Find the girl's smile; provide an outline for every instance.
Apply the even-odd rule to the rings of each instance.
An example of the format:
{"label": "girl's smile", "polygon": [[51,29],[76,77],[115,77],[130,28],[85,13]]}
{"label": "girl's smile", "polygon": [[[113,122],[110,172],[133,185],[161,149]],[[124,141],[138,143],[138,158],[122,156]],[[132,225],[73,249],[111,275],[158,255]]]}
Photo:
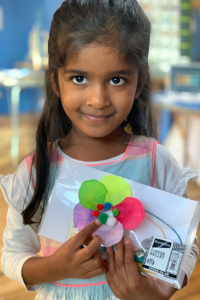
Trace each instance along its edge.
{"label": "girl's smile", "polygon": [[100,122],[100,123],[108,120],[108,117],[109,119],[112,115],[113,117],[113,114],[109,115],[105,116],[107,115],[100,115],[84,114],[83,112],[83,114],[86,118],[92,122]]}
{"label": "girl's smile", "polygon": [[90,45],[81,50],[69,60],[65,69],[59,69],[59,85],[61,101],[65,112],[72,122],[72,128],[70,135],[76,132],[80,134],[91,138],[103,138],[109,136],[112,132],[117,131],[121,132],[121,124],[129,114],[132,108],[136,94],[138,82],[138,69],[127,64],[118,54],[114,49],[104,46],[94,45]]}

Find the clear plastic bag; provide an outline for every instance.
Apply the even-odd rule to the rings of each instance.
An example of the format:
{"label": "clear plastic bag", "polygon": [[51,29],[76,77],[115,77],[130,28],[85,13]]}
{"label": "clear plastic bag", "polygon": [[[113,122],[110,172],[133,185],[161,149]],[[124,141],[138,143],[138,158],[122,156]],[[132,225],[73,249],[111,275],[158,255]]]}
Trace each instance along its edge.
{"label": "clear plastic bag", "polygon": [[[135,253],[135,259],[139,269],[142,274],[156,278],[178,289],[182,287],[185,274],[185,267],[188,263],[193,244],[195,239],[200,217],[200,206],[198,202],[177,196],[151,187],[140,184],[124,178],[131,188],[132,196],[140,201],[143,205],[145,212],[145,218],[142,222],[139,227],[133,230],[124,230],[124,237],[130,238],[133,242]],[[74,162],[65,160],[58,175],[42,220],[39,230],[39,235],[63,244],[70,238],[74,236],[78,231],[73,222],[73,214],[74,208],[79,202],[78,193],[82,183],[87,180],[95,179],[99,181],[105,176],[110,174]],[[103,258],[107,257],[103,244],[100,250]]]}

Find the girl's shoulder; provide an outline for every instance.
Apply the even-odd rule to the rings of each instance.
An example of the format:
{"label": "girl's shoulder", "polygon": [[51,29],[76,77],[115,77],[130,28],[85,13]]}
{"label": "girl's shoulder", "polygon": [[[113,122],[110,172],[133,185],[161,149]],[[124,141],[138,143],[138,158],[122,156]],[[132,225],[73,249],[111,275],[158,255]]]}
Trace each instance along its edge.
{"label": "girl's shoulder", "polygon": [[156,148],[155,156],[154,171],[154,187],[176,195],[186,197],[188,196],[187,191],[187,184],[189,180],[193,178],[198,177],[198,172],[189,168],[185,168],[179,165],[175,158],[171,154],[167,148],[160,144],[158,144]]}
{"label": "girl's shoulder", "polygon": [[154,156],[158,142],[155,138],[142,136],[132,136],[130,140],[129,145],[127,149],[127,154],[128,156],[141,155],[149,155]]}
{"label": "girl's shoulder", "polygon": [[[63,161],[63,157],[60,154],[58,143],[58,141],[56,141],[56,142],[48,144],[48,148],[50,164],[52,165],[56,165],[61,162]],[[25,158],[27,167],[30,174],[32,167],[34,168],[35,167],[35,163],[37,159],[36,151],[35,151],[31,153]]]}
{"label": "girl's shoulder", "polygon": [[155,138],[151,137],[141,136],[135,136],[133,135],[130,140],[130,143],[129,144],[133,146],[139,146],[145,148],[152,149],[152,147],[156,147],[154,146],[158,144],[158,142]]}
{"label": "girl's shoulder", "polygon": [[193,178],[198,177],[198,172],[189,168],[185,168],[179,165],[176,160],[171,154],[167,148],[162,145],[154,138],[142,136],[133,136],[130,141],[129,146],[127,153],[128,156],[148,157],[152,157],[152,169],[153,183],[152,183],[154,187],[165,191],[171,193],[184,197],[188,197],[187,188],[188,181]]}
{"label": "girl's shoulder", "polygon": [[27,166],[27,164],[26,157],[20,164],[15,172],[6,176],[0,175],[0,187],[3,193],[5,199],[8,204],[15,209],[21,212],[22,212],[25,202],[25,198],[27,202],[32,197],[34,190],[33,186],[30,183],[30,175]]}
{"label": "girl's shoulder", "polygon": [[[5,199],[8,204],[9,205],[21,213],[24,209],[30,202],[33,196],[35,187],[36,178],[36,174],[35,163],[37,158],[35,151],[26,156],[26,157],[19,165],[16,171],[12,174],[6,176],[0,175],[0,187],[3,193]],[[53,148],[49,143],[50,159],[51,166],[57,166],[63,159],[59,154],[56,147],[56,143],[52,144]]]}

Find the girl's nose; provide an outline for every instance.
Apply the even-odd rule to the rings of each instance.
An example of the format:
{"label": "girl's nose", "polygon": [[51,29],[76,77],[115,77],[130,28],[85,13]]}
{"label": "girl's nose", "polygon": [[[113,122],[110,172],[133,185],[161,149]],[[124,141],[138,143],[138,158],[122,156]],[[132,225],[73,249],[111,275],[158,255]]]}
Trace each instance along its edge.
{"label": "girl's nose", "polygon": [[97,109],[101,109],[105,107],[110,105],[110,101],[108,93],[106,90],[106,88],[102,86],[96,86],[92,88],[91,88],[88,94],[87,101],[87,105],[95,107]]}

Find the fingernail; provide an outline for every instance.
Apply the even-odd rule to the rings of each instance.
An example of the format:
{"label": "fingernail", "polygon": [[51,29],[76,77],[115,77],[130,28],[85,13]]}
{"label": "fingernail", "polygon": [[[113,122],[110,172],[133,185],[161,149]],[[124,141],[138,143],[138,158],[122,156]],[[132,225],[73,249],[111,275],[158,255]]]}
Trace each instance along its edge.
{"label": "fingernail", "polygon": [[110,248],[106,248],[106,251],[109,255],[111,252],[111,248],[109,247]]}
{"label": "fingernail", "polygon": [[101,223],[98,218],[95,222],[95,223],[97,226],[101,225]]}
{"label": "fingernail", "polygon": [[101,243],[101,237],[100,236],[95,234],[94,237],[95,238]]}
{"label": "fingernail", "polygon": [[129,239],[125,239],[124,242],[125,245],[129,245],[130,244],[130,240]]}

